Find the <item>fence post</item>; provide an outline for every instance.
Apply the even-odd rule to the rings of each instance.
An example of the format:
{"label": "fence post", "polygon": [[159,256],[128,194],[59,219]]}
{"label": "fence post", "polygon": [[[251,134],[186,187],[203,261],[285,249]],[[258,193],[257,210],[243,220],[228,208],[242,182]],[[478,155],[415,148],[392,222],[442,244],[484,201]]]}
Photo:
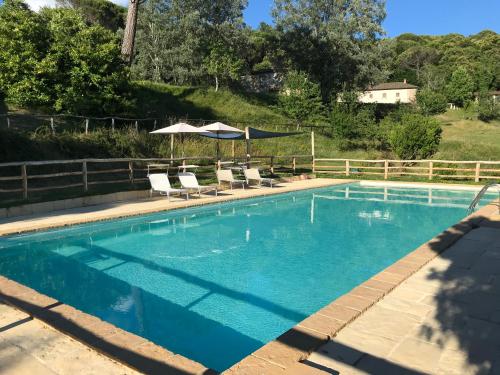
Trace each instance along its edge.
{"label": "fence post", "polygon": [[314,131],[311,131],[311,155],[313,156],[313,160],[315,156],[315,142]]}
{"label": "fence post", "polygon": [[10,128],[10,119],[7,115],[6,119],[7,123],[7,128]]}
{"label": "fence post", "polygon": [[113,133],[115,129],[115,118],[110,119],[112,120],[111,126],[112,130]]}
{"label": "fence post", "polygon": [[85,121],[85,134],[88,134],[89,126],[89,121],[88,117]]}
{"label": "fence post", "polygon": [[134,184],[134,176],[133,161],[129,161],[129,175],[130,183],[133,184]]}
{"label": "fence post", "polygon": [[83,188],[84,192],[88,192],[88,180],[87,167],[87,163],[88,162],[84,161],[82,163],[82,176]]}
{"label": "fence post", "polygon": [[136,119],[135,124],[135,129],[137,133],[138,131],[138,122]]}
{"label": "fence post", "polygon": [[28,185],[27,172],[27,168],[26,164],[23,164],[21,167],[22,186],[23,192],[23,199],[27,199],[28,197]]}
{"label": "fence post", "polygon": [[387,180],[388,178],[388,160],[385,160],[384,163],[384,179]]}
{"label": "fence post", "polygon": [[157,125],[157,121],[155,118],[154,123],[153,130],[156,130]]}
{"label": "fence post", "polygon": [[293,174],[297,173],[296,172],[296,157],[294,157],[292,158],[292,162]]}
{"label": "fence post", "polygon": [[345,175],[348,176],[350,175],[350,164],[349,160],[346,160],[345,163]]}
{"label": "fence post", "polygon": [[52,116],[50,119],[50,124],[53,136],[54,134],[55,136],[55,132],[54,119]]}
{"label": "fence post", "polygon": [[428,166],[429,172],[428,170],[429,175],[428,173],[428,179],[431,180],[432,180],[433,176],[433,163],[431,160],[429,163],[429,168]]}
{"label": "fence post", "polygon": [[275,175],[274,174],[274,156],[271,156],[270,159],[270,166],[271,174]]}
{"label": "fence post", "polygon": [[312,172],[315,173],[315,146],[314,131],[311,131],[311,147],[312,165]]}
{"label": "fence post", "polygon": [[476,163],[475,174],[475,182],[479,182],[480,180],[480,163],[478,163],[480,162]]}

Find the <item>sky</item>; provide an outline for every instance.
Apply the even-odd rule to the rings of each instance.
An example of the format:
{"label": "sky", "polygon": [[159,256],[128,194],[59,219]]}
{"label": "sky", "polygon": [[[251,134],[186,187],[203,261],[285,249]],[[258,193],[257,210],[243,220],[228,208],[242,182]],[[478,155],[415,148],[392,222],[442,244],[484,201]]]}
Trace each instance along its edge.
{"label": "sky", "polygon": [[[451,33],[458,33],[466,35],[474,34],[487,29],[500,33],[500,0],[387,0],[387,16],[383,24],[388,37],[392,37],[408,32],[419,34],[437,35]],[[248,0],[249,4],[244,13],[245,22],[253,27],[257,27],[260,22],[272,23],[272,19],[270,14],[273,0]],[[45,5],[53,5],[56,0],[26,0],[29,5],[36,10]],[[111,0],[122,5],[127,4],[127,0]]]}
{"label": "sky", "polygon": [[[500,33],[500,0],[387,0],[386,5],[387,16],[383,24],[388,36],[392,37],[408,32],[420,34],[438,35],[452,33],[458,33],[466,35],[475,34],[487,28]],[[257,27],[260,22],[272,23],[270,12],[273,0],[249,0],[249,5],[244,14],[245,22],[253,27]]]}

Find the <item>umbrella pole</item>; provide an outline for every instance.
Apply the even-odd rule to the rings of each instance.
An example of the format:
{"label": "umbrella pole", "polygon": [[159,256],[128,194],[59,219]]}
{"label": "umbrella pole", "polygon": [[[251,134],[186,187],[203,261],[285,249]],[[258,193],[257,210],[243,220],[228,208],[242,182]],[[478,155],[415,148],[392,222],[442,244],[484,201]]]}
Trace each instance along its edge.
{"label": "umbrella pole", "polygon": [[246,149],[246,158],[247,168],[250,168],[250,144],[249,131],[249,127],[245,127],[245,131]]}

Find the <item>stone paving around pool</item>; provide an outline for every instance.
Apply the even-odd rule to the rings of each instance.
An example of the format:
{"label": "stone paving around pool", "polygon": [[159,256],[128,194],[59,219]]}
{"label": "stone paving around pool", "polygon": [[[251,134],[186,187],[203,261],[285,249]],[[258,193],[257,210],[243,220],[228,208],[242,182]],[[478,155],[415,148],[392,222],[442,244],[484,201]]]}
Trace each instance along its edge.
{"label": "stone paving around pool", "polygon": [[139,373],[96,352],[80,342],[76,341],[38,320],[32,318],[27,314],[0,302],[0,374],[30,375],[61,374],[89,374],[134,375]]}
{"label": "stone paving around pool", "polygon": [[363,314],[344,328],[332,339],[308,357],[304,364],[304,373],[381,374],[500,374],[500,215],[495,214],[479,223],[479,227],[469,232],[457,242],[410,277]]}

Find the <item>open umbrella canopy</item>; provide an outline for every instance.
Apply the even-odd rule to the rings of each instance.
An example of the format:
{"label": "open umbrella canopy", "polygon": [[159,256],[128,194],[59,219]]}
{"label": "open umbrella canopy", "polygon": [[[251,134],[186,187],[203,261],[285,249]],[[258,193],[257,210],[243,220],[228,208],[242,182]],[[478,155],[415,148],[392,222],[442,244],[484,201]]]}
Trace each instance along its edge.
{"label": "open umbrella canopy", "polygon": [[220,122],[216,122],[211,124],[203,126],[198,129],[202,130],[207,131],[217,134],[238,133],[244,133],[244,131],[234,127],[224,124]]}
{"label": "open umbrella canopy", "polygon": [[[255,128],[249,127],[248,130],[248,139],[261,139],[282,137],[303,134],[298,132],[273,132],[261,130]],[[209,133],[205,133],[199,134],[206,137],[223,139],[226,140],[245,140],[247,135],[235,132],[230,132],[222,134],[217,135],[211,132]]]}
{"label": "open umbrella canopy", "polygon": [[179,123],[163,128],[150,132],[152,134],[175,134],[192,133],[196,133],[201,134],[206,133],[206,131],[188,124],[186,123]]}

